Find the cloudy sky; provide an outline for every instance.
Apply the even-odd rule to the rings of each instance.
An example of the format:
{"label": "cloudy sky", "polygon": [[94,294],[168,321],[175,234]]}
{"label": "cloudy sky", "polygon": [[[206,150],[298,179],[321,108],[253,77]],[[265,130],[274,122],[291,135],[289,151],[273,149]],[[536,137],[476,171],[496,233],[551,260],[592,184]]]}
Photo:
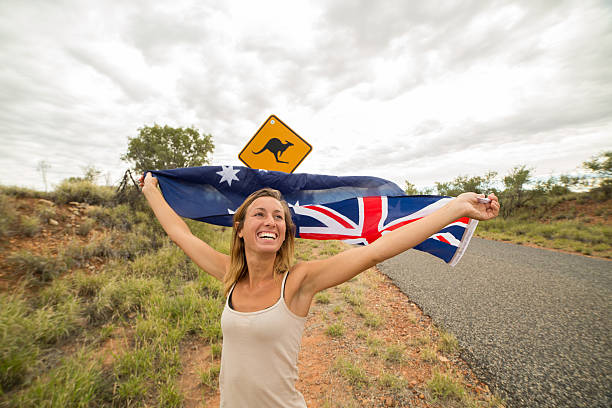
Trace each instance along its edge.
{"label": "cloudy sky", "polygon": [[403,186],[406,178],[421,188],[462,175],[481,175],[490,170],[504,174],[515,165],[527,164],[541,177],[575,171],[581,162],[612,146],[612,3],[606,0],[496,1],[220,1],[198,0],[147,1],[1,0],[0,9],[0,184],[44,188],[37,163],[47,161],[49,188],[68,176],[82,175],[84,166],[94,165],[114,184],[129,166],[118,158],[126,151],[128,138],[144,125],[193,126],[214,136],[213,164],[241,165],[237,155],[269,115],[275,114],[311,144],[314,149],[296,171],[340,175],[372,175],[387,178]]}

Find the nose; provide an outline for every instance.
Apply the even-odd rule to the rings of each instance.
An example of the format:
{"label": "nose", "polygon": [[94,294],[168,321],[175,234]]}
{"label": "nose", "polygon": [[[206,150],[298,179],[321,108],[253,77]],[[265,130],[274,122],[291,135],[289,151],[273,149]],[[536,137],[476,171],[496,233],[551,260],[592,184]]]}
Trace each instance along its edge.
{"label": "nose", "polygon": [[265,221],[265,225],[274,225],[274,218],[272,214],[268,214],[265,218],[264,223]]}

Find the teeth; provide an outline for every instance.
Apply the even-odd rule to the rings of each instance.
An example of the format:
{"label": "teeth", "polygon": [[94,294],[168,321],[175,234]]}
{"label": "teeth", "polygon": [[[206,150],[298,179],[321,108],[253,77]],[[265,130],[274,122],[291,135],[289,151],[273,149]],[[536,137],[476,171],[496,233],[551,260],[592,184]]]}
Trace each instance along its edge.
{"label": "teeth", "polygon": [[263,232],[257,235],[261,238],[268,239],[276,239],[276,234],[268,232]]}

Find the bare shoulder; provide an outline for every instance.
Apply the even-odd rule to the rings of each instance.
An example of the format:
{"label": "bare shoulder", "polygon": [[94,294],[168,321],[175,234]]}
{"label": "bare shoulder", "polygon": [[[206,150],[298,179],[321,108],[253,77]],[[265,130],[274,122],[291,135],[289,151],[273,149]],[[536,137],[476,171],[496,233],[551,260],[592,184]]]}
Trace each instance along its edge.
{"label": "bare shoulder", "polygon": [[310,307],[311,302],[314,295],[304,284],[307,280],[308,273],[312,267],[312,263],[317,261],[307,261],[295,264],[290,270],[285,287],[285,299],[290,309],[293,312],[301,316],[306,316]]}

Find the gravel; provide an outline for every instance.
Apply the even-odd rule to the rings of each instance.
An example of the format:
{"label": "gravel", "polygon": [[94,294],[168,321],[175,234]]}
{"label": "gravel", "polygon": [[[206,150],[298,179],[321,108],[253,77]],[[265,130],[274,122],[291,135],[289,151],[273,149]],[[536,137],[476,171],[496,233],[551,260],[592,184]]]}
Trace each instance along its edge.
{"label": "gravel", "polygon": [[379,265],[379,269],[391,278],[402,291],[438,324],[456,336],[462,349],[462,355],[481,379],[511,407],[612,407],[612,349],[611,345],[612,311],[612,262],[604,260],[474,238],[459,265],[453,268],[428,254],[413,249]]}

